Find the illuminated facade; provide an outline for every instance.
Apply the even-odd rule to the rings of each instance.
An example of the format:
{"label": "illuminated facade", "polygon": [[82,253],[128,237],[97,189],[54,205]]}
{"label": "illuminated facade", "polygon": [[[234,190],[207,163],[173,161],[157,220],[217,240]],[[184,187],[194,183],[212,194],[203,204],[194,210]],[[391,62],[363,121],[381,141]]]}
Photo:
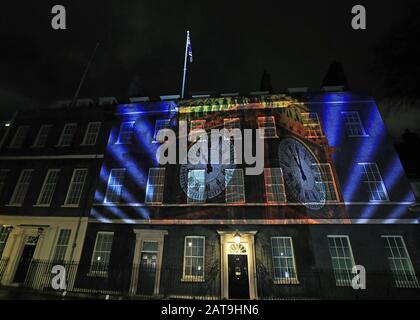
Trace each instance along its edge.
{"label": "illuminated facade", "polygon": [[[89,209],[83,248],[76,263],[65,261],[70,270],[73,291],[151,298],[233,298],[256,299],[299,298],[405,298],[419,297],[418,275],[420,264],[418,217],[408,210],[415,198],[374,101],[368,96],[344,92],[296,95],[225,96],[178,101],[149,102],[117,105],[113,111],[111,130],[103,133],[107,144],[97,179],[92,203],[86,205]],[[178,134],[181,121],[188,122],[188,129],[262,129],[264,142],[264,170],[260,176],[245,175],[245,164],[183,164],[159,165],[155,155],[163,142],[156,137],[160,129],[172,129]],[[352,289],[352,267],[362,265],[367,272],[367,290]],[[178,147],[185,141],[184,136],[178,136]],[[191,149],[195,142],[189,142],[186,148]]]}
{"label": "illuminated facade", "polygon": [[[388,297],[418,295],[417,273],[419,269],[417,217],[407,209],[415,200],[374,101],[369,97],[341,92],[309,95],[303,97],[277,96],[228,97],[123,105],[118,106],[91,213],[82,259],[87,271],[79,280],[86,285],[101,282],[101,289],[142,296],[232,298],[337,297],[372,297],[385,291]],[[159,129],[170,128],[177,132],[180,121],[187,121],[189,129],[264,129],[265,158],[264,173],[258,176],[245,176],[244,165],[197,165],[185,164],[160,166],[156,159],[156,152],[162,142],[155,138]],[[351,289],[351,268],[357,264],[366,267],[368,279],[376,277],[375,285],[363,292]],[[403,257],[405,266],[403,271],[394,262]],[[389,247],[399,247],[400,258]],[[121,281],[109,282],[118,277]]]}

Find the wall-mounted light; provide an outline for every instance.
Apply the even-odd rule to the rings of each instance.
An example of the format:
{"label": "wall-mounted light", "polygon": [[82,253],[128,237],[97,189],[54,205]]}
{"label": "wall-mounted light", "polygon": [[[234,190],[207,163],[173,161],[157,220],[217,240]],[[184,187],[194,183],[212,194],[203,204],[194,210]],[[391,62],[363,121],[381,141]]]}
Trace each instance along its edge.
{"label": "wall-mounted light", "polygon": [[10,127],[10,122],[6,122],[5,125],[5,127]]}
{"label": "wall-mounted light", "polygon": [[241,236],[238,231],[237,231],[234,236],[233,239],[234,237],[234,242],[239,245],[241,242]]}

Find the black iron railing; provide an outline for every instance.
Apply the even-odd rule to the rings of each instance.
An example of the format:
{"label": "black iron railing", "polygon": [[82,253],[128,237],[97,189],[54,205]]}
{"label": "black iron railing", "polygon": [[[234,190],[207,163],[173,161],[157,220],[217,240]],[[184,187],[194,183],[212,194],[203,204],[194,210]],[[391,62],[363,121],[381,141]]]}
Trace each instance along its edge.
{"label": "black iron railing", "polygon": [[[36,261],[31,262],[24,281],[21,285],[23,288],[45,293],[64,293],[87,294],[99,297],[98,295],[113,295],[125,298],[154,299],[218,299],[222,298],[221,277],[219,262],[204,266],[204,273],[184,274],[182,266],[163,266],[159,268],[152,264],[129,267],[122,267],[118,265],[94,265],[75,262],[45,261]],[[409,285],[403,288],[396,281],[391,273],[367,273],[367,290],[354,290],[344,276],[340,276],[330,270],[322,271],[315,271],[310,273],[298,272],[296,277],[292,278],[276,279],[273,272],[258,260],[254,277],[250,280],[256,282],[256,295],[258,299],[371,299],[420,298],[420,291],[418,283]],[[8,265],[8,259],[0,259],[0,281]],[[63,278],[65,283],[63,287]]]}

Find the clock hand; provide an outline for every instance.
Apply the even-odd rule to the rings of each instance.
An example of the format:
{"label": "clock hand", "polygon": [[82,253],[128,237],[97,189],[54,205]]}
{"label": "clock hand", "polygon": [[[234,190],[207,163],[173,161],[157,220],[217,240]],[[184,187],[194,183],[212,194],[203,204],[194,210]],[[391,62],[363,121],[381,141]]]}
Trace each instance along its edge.
{"label": "clock hand", "polygon": [[[301,175],[302,178],[305,182],[307,179],[307,178],[305,174],[301,164],[296,157],[293,152],[292,148],[289,145],[289,149],[292,155],[294,160],[299,168]],[[300,158],[299,153],[297,147],[296,150],[300,161]]]}

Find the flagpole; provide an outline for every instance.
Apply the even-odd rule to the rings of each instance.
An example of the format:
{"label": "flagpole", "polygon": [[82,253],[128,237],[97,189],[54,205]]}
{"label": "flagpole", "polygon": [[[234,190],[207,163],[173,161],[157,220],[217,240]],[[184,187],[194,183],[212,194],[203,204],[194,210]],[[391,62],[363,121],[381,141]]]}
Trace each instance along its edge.
{"label": "flagpole", "polygon": [[185,82],[187,67],[187,63],[188,47],[189,31],[187,31],[186,45],[185,50],[184,66],[183,73],[182,90],[181,99],[185,98],[184,97]]}
{"label": "flagpole", "polygon": [[73,108],[76,103],[77,100],[82,86],[84,82],[91,65],[95,56],[97,50],[99,46],[99,42],[97,42],[93,52],[91,56],[85,69],[76,91],[74,96],[72,100],[70,108]]}

